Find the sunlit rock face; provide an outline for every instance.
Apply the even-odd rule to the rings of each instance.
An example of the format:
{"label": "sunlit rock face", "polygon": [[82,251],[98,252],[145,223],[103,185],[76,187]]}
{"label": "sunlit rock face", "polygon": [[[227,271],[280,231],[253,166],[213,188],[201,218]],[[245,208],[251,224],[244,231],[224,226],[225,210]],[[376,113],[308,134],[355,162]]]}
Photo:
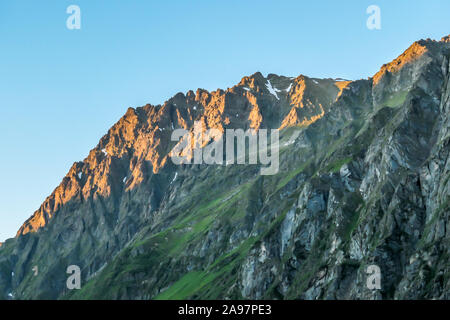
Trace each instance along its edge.
{"label": "sunlit rock face", "polygon": [[[368,80],[318,79],[301,76],[294,78],[270,74],[266,77],[259,73],[244,77],[235,87],[211,92],[202,89],[177,94],[162,105],[148,105],[127,111],[82,162],[76,162],[61,183],[19,230],[16,237],[0,245],[0,299],[46,299],[69,298],[124,299],[182,298],[233,299],[449,299],[449,257],[450,135],[450,40],[445,36],[441,41],[423,40],[417,42]],[[280,171],[273,176],[260,176],[260,165],[174,165],[169,156],[178,141],[171,141],[172,131],[183,128],[193,135],[195,123],[201,123],[201,130],[216,129],[223,134],[226,129],[280,129]],[[78,291],[69,291],[66,286],[66,267],[74,264],[81,267],[83,287]],[[369,290],[366,284],[368,265],[378,265],[382,273],[381,290]],[[39,266],[39,276],[33,276],[35,266]]]}
{"label": "sunlit rock face", "polygon": [[340,91],[338,80],[315,80],[302,76],[294,79],[270,74],[266,80],[260,72],[248,77],[244,77],[239,84],[225,91],[219,89],[211,93],[199,88],[196,93],[190,91],[186,94],[179,93],[162,105],[153,106],[149,105],[135,109],[131,108],[107,133],[84,161],[75,163],[63,181],[35,214],[23,224],[17,235],[33,232],[45,226],[57,211],[69,201],[81,201],[92,198],[113,196],[123,190],[130,190],[144,182],[146,169],[156,174],[167,163],[171,148],[171,135],[174,130],[180,128],[194,131],[194,121],[200,122],[204,131],[213,128],[223,132],[229,128],[253,129],[268,128],[283,128],[291,126],[306,126],[321,118],[330,108]]}

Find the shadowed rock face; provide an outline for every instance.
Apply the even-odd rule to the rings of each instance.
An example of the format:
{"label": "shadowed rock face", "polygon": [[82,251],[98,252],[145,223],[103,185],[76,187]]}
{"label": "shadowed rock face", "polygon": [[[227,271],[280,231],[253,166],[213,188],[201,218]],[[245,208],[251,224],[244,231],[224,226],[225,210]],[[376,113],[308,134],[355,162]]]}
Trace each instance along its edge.
{"label": "shadowed rock face", "polygon": [[[447,37],[440,41],[422,40],[415,43],[404,53],[368,80],[349,81],[303,77],[291,78],[271,74],[266,77],[259,73],[243,78],[238,85],[225,90],[179,93],[162,105],[130,109],[109,131],[83,162],[75,163],[61,183],[17,233],[17,237],[0,244],[0,298],[30,299],[83,298],[119,299],[189,298],[310,299],[390,299],[449,298],[449,258],[450,132],[450,44]],[[260,176],[259,165],[210,166],[206,165],[173,165],[168,155],[176,143],[171,141],[171,133],[179,127],[192,132],[195,120],[204,123],[204,130],[280,128],[280,172],[273,176]],[[75,292],[66,289],[66,267],[75,264],[82,269],[82,289]],[[377,264],[382,272],[381,290],[368,290],[366,266]],[[34,275],[33,266],[39,266],[39,275]]]}

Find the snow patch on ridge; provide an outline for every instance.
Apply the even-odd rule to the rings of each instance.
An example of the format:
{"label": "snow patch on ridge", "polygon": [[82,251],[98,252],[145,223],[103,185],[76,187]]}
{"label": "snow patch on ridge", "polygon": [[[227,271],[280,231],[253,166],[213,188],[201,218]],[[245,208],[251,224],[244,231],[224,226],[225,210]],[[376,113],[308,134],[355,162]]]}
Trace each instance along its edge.
{"label": "snow patch on ridge", "polygon": [[271,80],[267,80],[266,86],[269,92],[276,97],[277,100],[280,100],[270,81]]}
{"label": "snow patch on ridge", "polygon": [[289,86],[286,90],[285,88],[285,91],[288,92],[290,91],[292,87],[292,83],[291,82]]}

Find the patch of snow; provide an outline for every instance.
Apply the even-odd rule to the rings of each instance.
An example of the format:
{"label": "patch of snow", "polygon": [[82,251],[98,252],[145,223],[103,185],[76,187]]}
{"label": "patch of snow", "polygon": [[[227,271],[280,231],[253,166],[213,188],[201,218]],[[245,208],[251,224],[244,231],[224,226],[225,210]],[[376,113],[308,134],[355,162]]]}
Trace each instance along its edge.
{"label": "patch of snow", "polygon": [[195,110],[197,110],[197,107],[195,106],[192,108]]}
{"label": "patch of snow", "polygon": [[334,80],[338,82],[343,81],[350,81],[342,78],[335,78]]}
{"label": "patch of snow", "polygon": [[79,179],[83,178],[82,177],[82,172],[79,172],[78,175]]}
{"label": "patch of snow", "polygon": [[105,148],[101,150],[106,157],[108,154],[108,153]]}
{"label": "patch of snow", "polygon": [[246,87],[243,87],[244,90],[249,91],[250,91],[250,89]]}
{"label": "patch of snow", "polygon": [[276,97],[277,100],[280,100],[276,92],[272,86],[271,82],[269,81],[271,80],[267,80],[266,86],[269,92]]}
{"label": "patch of snow", "polygon": [[312,81],[316,84],[320,84],[315,80]]}
{"label": "patch of snow", "polygon": [[12,271],[11,276],[14,277],[15,275],[14,271],[13,273]]}
{"label": "patch of snow", "polygon": [[173,183],[177,178],[177,174],[179,173],[176,172],[174,177],[171,183]]}
{"label": "patch of snow", "polygon": [[159,128],[158,127],[159,131],[163,131],[161,130],[163,129]]}
{"label": "patch of snow", "polygon": [[123,182],[124,184],[126,182],[127,178],[128,177],[124,177]]}
{"label": "patch of snow", "polygon": [[8,293],[8,297],[11,297],[12,299],[13,295],[12,293]]}
{"label": "patch of snow", "polygon": [[239,114],[236,114],[236,117],[239,117]]}
{"label": "patch of snow", "polygon": [[291,139],[283,144],[285,145],[283,146],[288,146],[294,144],[296,142],[295,139]]}
{"label": "patch of snow", "polygon": [[172,130],[174,130],[174,126],[172,122],[171,125]]}
{"label": "patch of snow", "polygon": [[289,87],[284,91],[289,92],[290,91],[292,87],[292,83],[290,83]]}

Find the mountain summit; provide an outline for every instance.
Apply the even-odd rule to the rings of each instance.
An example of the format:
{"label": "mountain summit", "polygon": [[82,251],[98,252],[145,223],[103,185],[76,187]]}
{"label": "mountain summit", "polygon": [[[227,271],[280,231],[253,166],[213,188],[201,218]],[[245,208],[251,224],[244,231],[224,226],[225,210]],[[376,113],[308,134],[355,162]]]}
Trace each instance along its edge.
{"label": "mountain summit", "polygon": [[107,198],[111,196],[120,197],[122,192],[130,190],[141,184],[145,178],[146,170],[156,174],[167,164],[171,149],[170,138],[173,131],[180,128],[193,130],[194,121],[199,121],[205,125],[205,129],[213,128],[222,131],[229,128],[253,129],[268,128],[283,128],[291,126],[306,126],[321,118],[330,108],[348,81],[339,81],[328,79],[311,79],[305,76],[290,78],[271,74],[266,78],[259,71],[251,76],[243,78],[238,85],[225,91],[221,90],[210,92],[199,88],[196,93],[190,90],[187,94],[179,93],[161,105],[148,105],[135,109],[131,108],[109,131],[84,161],[75,163],[61,183],[33,216],[25,222],[18,232],[17,236],[36,231],[45,225],[68,201],[82,201],[99,196]]}
{"label": "mountain summit", "polygon": [[[295,78],[269,74],[266,78],[259,72],[244,78],[232,88],[210,92],[202,89],[177,94],[162,105],[148,105],[127,111],[82,162],[76,162],[55,190],[23,225],[15,237],[0,245],[0,299],[341,299],[450,299],[449,243],[450,185],[450,40],[445,36],[441,41],[419,40],[368,80],[317,79],[301,75]],[[226,129],[280,129],[280,171],[274,176],[260,176],[259,165],[174,165],[168,156],[176,143],[171,140],[172,131],[182,128],[191,132],[196,121],[223,133]],[[68,265],[80,266],[83,288],[71,292],[66,286]],[[367,269],[375,264],[383,277],[378,291],[367,287]]]}

